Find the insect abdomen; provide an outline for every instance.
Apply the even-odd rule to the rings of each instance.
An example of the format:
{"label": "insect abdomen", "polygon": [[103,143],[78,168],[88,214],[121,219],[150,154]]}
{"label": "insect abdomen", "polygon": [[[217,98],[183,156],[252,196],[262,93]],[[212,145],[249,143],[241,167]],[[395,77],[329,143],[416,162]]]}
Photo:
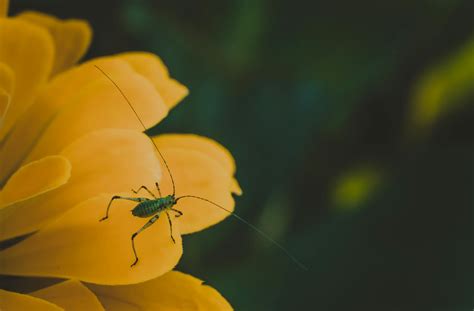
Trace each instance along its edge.
{"label": "insect abdomen", "polygon": [[150,200],[139,203],[132,211],[132,213],[134,216],[146,218],[151,216],[166,209],[171,208],[176,202],[173,196],[167,196],[167,197]]}
{"label": "insect abdomen", "polygon": [[160,203],[155,200],[148,200],[150,201],[145,201],[140,203],[132,210],[132,214],[135,216],[144,218],[149,217],[155,214],[159,211],[160,211]]}

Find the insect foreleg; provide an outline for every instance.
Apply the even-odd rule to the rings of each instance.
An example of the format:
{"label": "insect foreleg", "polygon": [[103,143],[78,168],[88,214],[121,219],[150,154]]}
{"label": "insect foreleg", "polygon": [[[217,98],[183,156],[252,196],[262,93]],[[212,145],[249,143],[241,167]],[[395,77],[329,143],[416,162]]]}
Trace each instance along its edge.
{"label": "insect foreleg", "polygon": [[110,208],[113,201],[117,199],[128,200],[138,202],[142,202],[150,200],[147,198],[136,198],[117,196],[113,196],[108,205],[107,208],[105,217],[102,218],[98,221],[102,221],[107,219],[108,217]]}
{"label": "insect foreleg", "polygon": [[170,228],[170,235],[173,242],[174,244],[175,242],[175,240],[173,236],[172,222],[168,212],[166,212],[166,216],[167,216]]}
{"label": "insect foreleg", "polygon": [[174,211],[174,212],[178,214],[174,217],[177,218],[183,215],[184,214],[180,211],[172,208],[170,210]]}
{"label": "insect foreleg", "polygon": [[156,197],[146,186],[142,185],[138,190],[134,190],[132,189],[130,190],[136,194],[138,194],[139,191],[143,189],[147,191],[153,198],[157,198]]}
{"label": "insect foreleg", "polygon": [[131,236],[132,245],[132,249],[135,257],[135,260],[131,266],[132,267],[137,264],[138,260],[138,258],[135,247],[134,240],[137,235],[150,226],[159,218],[159,214],[158,214],[154,216],[141,228]]}

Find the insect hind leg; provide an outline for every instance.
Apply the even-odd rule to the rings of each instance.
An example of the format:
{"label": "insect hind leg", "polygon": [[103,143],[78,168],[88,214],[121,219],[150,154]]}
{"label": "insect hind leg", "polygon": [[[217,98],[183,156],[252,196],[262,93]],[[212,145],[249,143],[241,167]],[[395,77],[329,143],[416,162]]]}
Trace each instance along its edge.
{"label": "insect hind leg", "polygon": [[116,195],[114,196],[113,196],[109,202],[109,203],[106,210],[106,215],[98,221],[103,221],[107,219],[108,219],[109,212],[111,205],[113,201],[118,199],[125,200],[133,201],[141,203],[140,202],[148,201],[150,199],[146,198],[137,198],[125,197]]}
{"label": "insect hind leg", "polygon": [[131,238],[132,248],[135,258],[135,259],[131,266],[132,267],[136,265],[139,259],[138,258],[134,242],[135,237],[144,230],[152,225],[159,218],[159,214],[153,216],[144,226],[134,233],[132,234]]}

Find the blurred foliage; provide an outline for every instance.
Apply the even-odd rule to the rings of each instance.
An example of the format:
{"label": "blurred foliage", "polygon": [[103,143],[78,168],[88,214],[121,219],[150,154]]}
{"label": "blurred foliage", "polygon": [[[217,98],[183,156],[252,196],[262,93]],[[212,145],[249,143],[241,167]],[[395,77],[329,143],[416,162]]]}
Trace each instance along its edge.
{"label": "blurred foliage", "polygon": [[463,103],[467,105],[469,96],[474,96],[474,38],[471,38],[469,42],[453,55],[436,66],[423,75],[417,83],[413,97],[412,108],[412,126],[417,130],[432,126],[438,119],[455,108],[458,104]]}
{"label": "blurred foliage", "polygon": [[365,202],[372,194],[376,190],[381,178],[381,173],[374,168],[370,167],[363,167],[361,168],[356,168],[347,172],[337,180],[333,190],[332,197],[333,204],[338,208],[354,208],[359,206]]}
{"label": "blurred foliage", "polygon": [[[244,195],[237,199],[237,211],[272,234],[309,267],[309,272],[301,271],[277,249],[239,223],[230,220],[195,235],[185,237],[185,254],[178,268],[206,280],[231,301],[236,310],[471,310],[474,305],[473,250],[473,138],[474,110],[472,91],[472,50],[474,2],[469,0],[403,1],[268,1],[264,0],[222,1],[154,1],[150,0],[75,2],[24,0],[11,3],[13,13],[26,9],[41,10],[64,18],[75,17],[89,19],[96,33],[88,58],[128,50],[147,50],[159,54],[169,67],[171,74],[190,88],[190,95],[151,133],[172,132],[193,132],[214,138],[229,148],[235,157]],[[424,131],[418,140],[407,139],[407,119],[410,136]],[[354,209],[332,207],[356,202]]]}

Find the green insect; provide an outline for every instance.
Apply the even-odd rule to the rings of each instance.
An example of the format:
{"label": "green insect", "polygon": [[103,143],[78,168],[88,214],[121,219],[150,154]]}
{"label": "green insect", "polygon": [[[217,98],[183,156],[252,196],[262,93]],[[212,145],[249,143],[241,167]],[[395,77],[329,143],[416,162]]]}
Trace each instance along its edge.
{"label": "green insect", "polygon": [[[175,243],[173,235],[173,223],[171,220],[170,212],[174,213],[177,218],[184,214],[174,207],[180,199],[188,198],[192,198],[207,202],[225,211],[245,224],[254,230],[266,239],[282,250],[285,254],[303,270],[308,270],[305,266],[292,255],[280,244],[273,239],[267,234],[235,213],[212,201],[198,196],[190,195],[185,195],[176,197],[176,189],[172,173],[164,157],[153,140],[151,140],[154,146],[162,160],[167,170],[171,180],[173,193],[163,197],[159,185],[157,181],[155,184],[159,197],[156,197],[153,192],[143,185],[136,190],[131,190],[137,195],[141,189],[147,191],[153,199],[142,197],[133,197],[113,196],[110,201],[106,210],[106,215],[99,221],[103,221],[109,218],[109,213],[111,205],[114,200],[127,200],[139,203],[131,210],[133,216],[143,218],[147,218],[151,217],[139,230],[132,234],[131,238],[132,248],[135,258],[131,268],[137,264],[139,259],[135,247],[135,238],[143,231],[155,223],[163,212],[166,215],[169,223],[171,239]],[[98,66],[94,65],[118,90],[121,94],[134,113],[144,130],[147,129],[136,111],[130,101],[113,79]]]}

